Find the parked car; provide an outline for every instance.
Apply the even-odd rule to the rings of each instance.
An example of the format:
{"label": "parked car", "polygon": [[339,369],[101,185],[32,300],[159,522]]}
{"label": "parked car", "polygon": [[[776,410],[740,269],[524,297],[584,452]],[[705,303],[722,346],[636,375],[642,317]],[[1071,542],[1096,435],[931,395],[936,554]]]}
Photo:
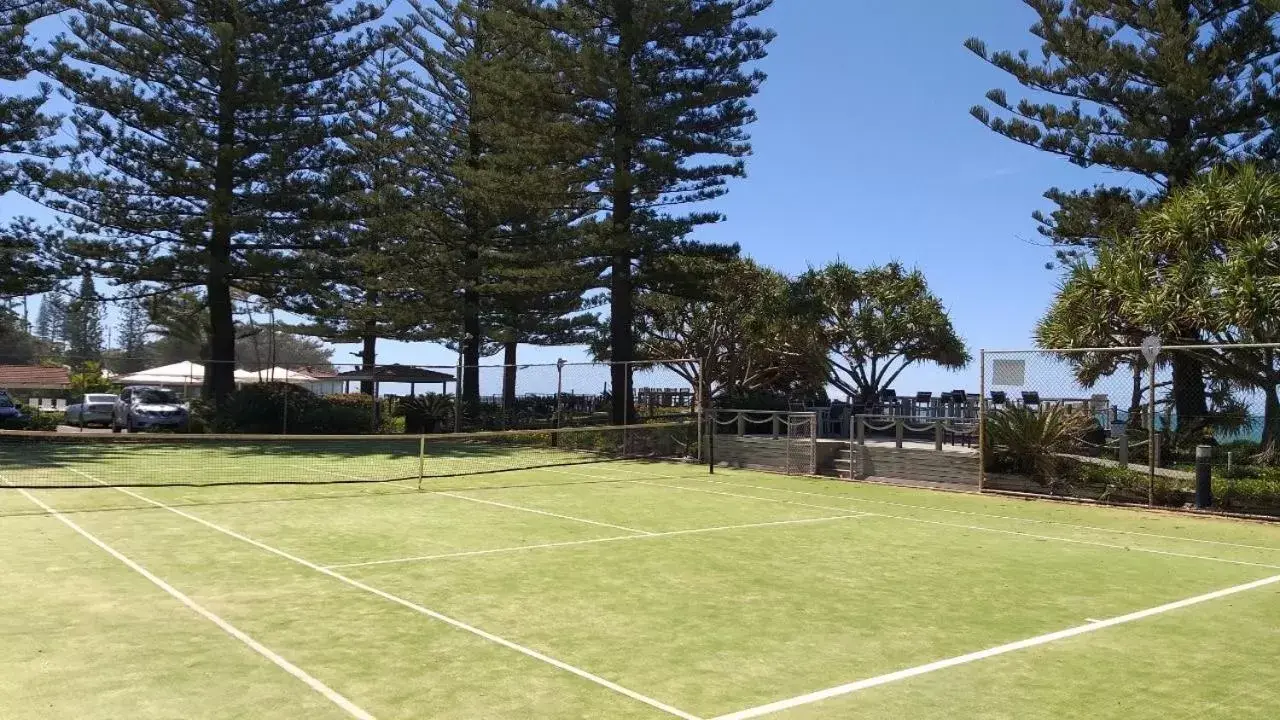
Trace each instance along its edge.
{"label": "parked car", "polygon": [[189,410],[180,398],[170,390],[155,387],[139,386],[124,387],[115,405],[111,425],[113,432],[119,432],[125,428],[131,432],[139,430],[160,428],[177,429],[185,427],[188,421]]}
{"label": "parked car", "polygon": [[112,425],[116,403],[120,398],[114,394],[91,393],[73,399],[73,403],[67,406],[65,412],[67,424],[83,427],[93,424],[97,424],[106,427]]}
{"label": "parked car", "polygon": [[6,391],[0,389],[0,420],[19,419],[23,416],[13,400]]}

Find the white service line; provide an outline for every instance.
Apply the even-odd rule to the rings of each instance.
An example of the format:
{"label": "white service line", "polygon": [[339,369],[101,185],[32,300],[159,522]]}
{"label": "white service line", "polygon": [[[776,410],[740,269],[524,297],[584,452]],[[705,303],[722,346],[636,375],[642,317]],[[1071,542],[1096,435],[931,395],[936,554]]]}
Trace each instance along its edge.
{"label": "white service line", "polygon": [[519,511],[547,516],[634,533],[641,536],[655,535],[655,533],[643,530],[602,522],[517,505],[475,498],[446,491],[424,491],[431,494]]}
{"label": "white service line", "polygon": [[[419,613],[577,676],[615,692],[684,720],[702,720],[696,716],[678,709],[572,665],[491,633],[339,573],[179,509],[142,495],[123,487],[113,487],[118,491],[157,507],[161,508],[221,533],[340,581],[348,585],[395,603]],[[67,467],[68,471],[78,474],[106,487],[112,486],[76,469]]]}
{"label": "white service line", "polygon": [[[448,491],[438,491],[422,490],[423,494],[436,495],[524,512],[552,517],[644,535],[653,534],[648,531],[602,522],[516,505],[475,498]],[[322,472],[337,476],[355,480],[360,478],[349,476],[319,468],[315,468],[304,466],[291,466],[297,468]],[[416,486],[394,481],[387,481],[385,483],[417,490]]]}
{"label": "white service line", "polygon": [[720,481],[694,475],[672,476],[653,476],[647,473],[621,468],[613,468],[620,473],[644,475],[651,479],[679,479],[752,489],[773,491],[797,495],[880,505],[933,511],[943,513],[1065,527],[1083,530],[1170,540],[1209,545],[1275,552],[1280,553],[1280,547],[1260,546],[1222,541],[1085,525],[1052,520],[1003,515],[873,499],[824,493],[819,493],[767,486],[759,486],[742,483]]}
{"label": "white service line", "polygon": [[[1145,548],[1054,536],[1042,535],[1017,531],[910,517],[879,513],[872,513],[873,517],[901,520],[909,522],[1042,540],[1144,553],[1274,570],[1280,570],[1280,565],[1275,565]],[[757,500],[787,504],[806,505],[801,503],[773,498],[662,483],[635,480],[630,482],[658,487],[663,487],[701,493],[753,499]],[[805,505],[811,507],[839,511],[848,511],[854,508],[830,506]]]}
{"label": "white service line", "polygon": [[327,566],[331,569],[372,566],[487,555],[548,548],[564,547],[602,543],[689,535],[776,526],[806,524],[867,517],[869,513],[857,513],[844,515],[722,526],[640,534],[538,544],[410,557],[340,564]]}
{"label": "white service line", "polygon": [[818,702],[945,669],[978,661],[1021,650],[1047,644],[1111,627],[1128,623],[1275,584],[1280,582],[1280,575],[1270,577],[1147,609],[1023,640],[874,677],[719,716],[712,720],[747,720]]}
{"label": "white service line", "polygon": [[[155,585],[188,608],[296,678],[355,718],[362,720],[374,720],[374,716],[361,708],[341,694],[209,610],[83,528],[23,488],[15,488],[26,498],[43,509],[48,515],[56,519]],[[11,484],[5,479],[5,485]]]}

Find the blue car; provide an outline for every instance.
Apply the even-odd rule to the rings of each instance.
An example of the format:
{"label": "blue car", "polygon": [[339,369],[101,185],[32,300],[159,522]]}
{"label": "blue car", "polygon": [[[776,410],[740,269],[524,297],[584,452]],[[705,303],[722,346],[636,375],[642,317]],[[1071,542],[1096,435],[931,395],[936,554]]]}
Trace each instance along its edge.
{"label": "blue car", "polygon": [[15,419],[20,419],[24,417],[6,391],[0,390],[0,421]]}

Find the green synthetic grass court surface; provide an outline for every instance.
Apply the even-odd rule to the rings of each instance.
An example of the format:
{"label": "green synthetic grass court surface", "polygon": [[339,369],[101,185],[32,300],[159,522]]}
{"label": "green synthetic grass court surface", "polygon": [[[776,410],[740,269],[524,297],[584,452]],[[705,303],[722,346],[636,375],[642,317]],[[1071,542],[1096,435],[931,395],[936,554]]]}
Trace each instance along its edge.
{"label": "green synthetic grass court surface", "polygon": [[[603,463],[429,481],[424,492],[396,484],[0,490],[0,717],[7,718],[878,718],[1274,718],[1280,702],[1280,526],[784,477],[673,464]],[[119,459],[62,466],[90,478],[122,473]],[[52,469],[5,462],[0,479],[18,485]],[[239,459],[245,479],[271,476],[270,460]],[[1034,637],[1035,643],[978,656],[971,654]],[[169,473],[158,460],[134,473]],[[1184,606],[1130,614],[1190,599]]]}

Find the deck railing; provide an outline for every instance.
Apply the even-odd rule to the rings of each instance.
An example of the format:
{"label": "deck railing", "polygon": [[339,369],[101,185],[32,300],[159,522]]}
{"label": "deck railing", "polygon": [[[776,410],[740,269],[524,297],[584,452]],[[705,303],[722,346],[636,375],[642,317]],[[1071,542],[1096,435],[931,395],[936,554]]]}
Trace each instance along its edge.
{"label": "deck railing", "polygon": [[953,445],[958,440],[962,440],[966,446],[977,439],[977,422],[972,418],[960,417],[915,418],[903,416],[871,415],[861,414],[856,416],[852,429],[850,443],[858,445],[866,445],[867,430],[880,432],[892,430],[897,448],[903,448],[906,432],[927,433],[932,432],[935,451],[942,452],[949,436]]}

